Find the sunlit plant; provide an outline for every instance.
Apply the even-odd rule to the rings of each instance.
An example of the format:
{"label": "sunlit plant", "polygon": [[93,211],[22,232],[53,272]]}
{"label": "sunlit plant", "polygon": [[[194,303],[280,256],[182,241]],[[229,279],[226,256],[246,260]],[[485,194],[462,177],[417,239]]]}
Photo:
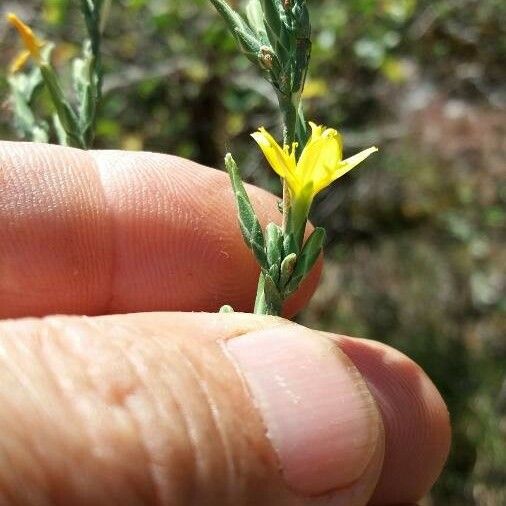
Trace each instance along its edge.
{"label": "sunlit plant", "polygon": [[[243,185],[237,165],[230,153],[225,156],[225,163],[234,190],[240,227],[246,243],[253,253],[260,267],[260,273],[254,309],[254,313],[281,315],[284,301],[299,288],[300,284],[309,273],[322,251],[326,232],[318,226],[305,241],[304,237],[309,211],[316,194],[359,164],[378,149],[373,146],[343,161],[343,145],[341,136],[336,130],[305,121],[301,99],[307,74],[311,48],[311,26],[306,0],[249,0],[244,17],[230,7],[226,0],[210,0],[223,18],[241,49],[271,84],[276,94],[283,125],[283,140],[280,145],[262,126],[252,135],[274,171],[280,176],[283,184],[282,227],[270,222],[263,231]],[[232,311],[231,306],[224,306],[223,311]]]}
{"label": "sunlit plant", "polygon": [[[299,288],[321,254],[325,239],[325,231],[318,226],[307,238],[305,234],[310,209],[316,194],[362,162],[378,148],[372,147],[343,160],[343,141],[337,130],[306,121],[301,103],[311,52],[311,25],[306,0],[249,0],[243,17],[224,0],[210,0],[224,20],[242,51],[270,83],[276,96],[283,125],[283,139],[279,143],[263,126],[251,134],[273,170],[279,175],[283,184],[283,196],[279,206],[282,214],[281,226],[271,222],[263,230],[247,194],[236,163],[229,152],[224,158],[233,188],[241,231],[260,268],[254,313],[281,315],[285,300]],[[22,137],[32,141],[49,142],[50,124],[36,115],[32,106],[37,93],[46,87],[54,109],[52,124],[59,144],[87,149],[91,147],[95,134],[98,106],[101,98],[103,76],[100,53],[103,30],[110,0],[79,0],[87,31],[80,56],[72,61],[73,96],[69,98],[51,61],[52,43],[41,38],[14,13],[7,14],[7,21],[18,31],[23,48],[10,64],[9,81],[15,124]],[[24,71],[29,59],[35,63],[30,70]],[[230,306],[223,306],[222,311],[234,311]]]}
{"label": "sunlit plant", "polygon": [[[14,59],[9,68],[9,83],[15,123],[20,136],[28,140],[43,142],[49,142],[49,123],[36,117],[32,105],[36,95],[43,86],[47,88],[54,110],[52,122],[59,144],[83,148],[89,148],[94,140],[98,106],[100,102],[103,76],[101,61],[101,42],[103,29],[110,0],[81,0],[80,3],[87,31],[87,36],[82,45],[81,56],[74,59],[72,63],[72,81],[75,95],[73,100],[67,98],[57,72],[51,62],[52,43],[42,39],[14,13],[7,13],[7,20],[17,31],[23,44],[23,48]],[[31,58],[36,66],[27,72],[23,71],[27,63]]]}

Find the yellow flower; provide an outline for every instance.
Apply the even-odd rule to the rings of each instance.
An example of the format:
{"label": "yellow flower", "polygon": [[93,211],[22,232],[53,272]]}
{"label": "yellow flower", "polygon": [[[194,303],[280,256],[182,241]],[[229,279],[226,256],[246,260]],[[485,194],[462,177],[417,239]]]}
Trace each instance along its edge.
{"label": "yellow flower", "polygon": [[19,71],[26,63],[31,56],[39,65],[42,61],[41,50],[45,43],[34,34],[30,27],[24,23],[13,13],[7,13],[7,21],[17,30],[26,48],[18,54],[10,64],[9,71],[12,73]]}
{"label": "yellow flower", "polygon": [[269,133],[263,128],[252,134],[253,139],[257,142],[274,171],[286,181],[290,191],[292,199],[296,200],[301,199],[310,203],[316,194],[352,169],[378,149],[374,147],[369,148],[347,159],[342,160],[342,141],[341,136],[335,129],[322,127],[310,122],[312,132],[310,138],[297,161],[295,157],[295,142],[291,147],[287,146],[281,147]]}

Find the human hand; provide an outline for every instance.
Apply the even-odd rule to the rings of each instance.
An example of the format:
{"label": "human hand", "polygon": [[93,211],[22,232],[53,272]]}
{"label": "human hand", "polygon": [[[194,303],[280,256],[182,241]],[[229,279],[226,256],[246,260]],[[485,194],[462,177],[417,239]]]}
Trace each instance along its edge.
{"label": "human hand", "polygon": [[[134,505],[141,504],[200,505],[331,506],[395,505],[415,502],[428,491],[440,471],[449,447],[448,414],[439,393],[421,369],[401,353],[378,343],[312,331],[281,319],[242,314],[156,313],[8,320],[0,324],[0,505]],[[170,156],[113,152],[89,153],[51,146],[0,142],[0,309],[2,318],[55,313],[98,314],[158,310],[214,310],[225,302],[246,310],[255,288],[256,268],[238,232],[226,175]],[[252,199],[264,218],[276,216],[275,198],[256,189]],[[303,306],[316,284],[317,272],[290,303],[289,313]]]}

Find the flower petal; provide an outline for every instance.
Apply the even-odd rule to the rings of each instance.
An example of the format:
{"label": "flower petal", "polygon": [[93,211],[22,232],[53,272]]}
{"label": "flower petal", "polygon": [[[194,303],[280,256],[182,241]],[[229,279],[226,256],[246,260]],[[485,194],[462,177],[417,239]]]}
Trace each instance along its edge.
{"label": "flower petal", "polygon": [[16,14],[12,13],[8,13],[6,17],[9,23],[17,30],[19,35],[23,41],[26,48],[30,53],[30,54],[38,63],[40,60],[40,50],[45,44],[45,42],[39,39],[34,33],[31,28],[22,21]]}
{"label": "flower petal", "polygon": [[[314,188],[323,188],[329,184],[332,180],[328,168],[337,166],[341,159],[341,144],[340,137],[336,130],[332,129],[327,129],[322,132],[313,127],[313,134],[303,151],[297,164],[297,177],[305,183],[311,181]],[[322,129],[324,127],[316,127]]]}
{"label": "flower petal", "polygon": [[311,128],[311,139],[309,140],[315,140],[321,137],[324,127],[321,125],[317,125],[313,122],[309,121],[309,124]]}
{"label": "flower petal", "polygon": [[262,126],[259,131],[251,134],[252,138],[256,141],[273,169],[280,177],[288,179],[293,176],[295,168],[295,158],[289,149],[283,149],[267,131]]}
{"label": "flower petal", "polygon": [[378,151],[378,147],[374,146],[364,150],[353,156],[340,162],[337,168],[334,172],[332,176],[332,181],[336,180],[348,172],[371,155],[373,153]]}
{"label": "flower petal", "polygon": [[29,50],[25,49],[18,53],[9,65],[9,69],[8,70],[9,74],[14,74],[22,69],[26,64],[31,55]]}

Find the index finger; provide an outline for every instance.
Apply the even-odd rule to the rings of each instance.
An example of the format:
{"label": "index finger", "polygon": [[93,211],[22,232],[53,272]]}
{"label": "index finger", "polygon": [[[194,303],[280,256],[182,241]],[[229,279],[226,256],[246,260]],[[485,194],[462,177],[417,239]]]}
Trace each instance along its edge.
{"label": "index finger", "polygon": [[[251,311],[256,287],[258,269],[239,232],[231,189],[226,174],[174,156],[149,153],[114,151],[86,151],[43,144],[0,142],[0,318],[44,315],[56,313],[96,315],[100,314],[158,310],[215,311],[223,304],[231,304],[236,310]],[[262,222],[280,220],[275,196],[250,186],[249,194]],[[287,304],[287,313],[294,313],[306,302],[316,285],[320,270],[318,266],[298,293]]]}

